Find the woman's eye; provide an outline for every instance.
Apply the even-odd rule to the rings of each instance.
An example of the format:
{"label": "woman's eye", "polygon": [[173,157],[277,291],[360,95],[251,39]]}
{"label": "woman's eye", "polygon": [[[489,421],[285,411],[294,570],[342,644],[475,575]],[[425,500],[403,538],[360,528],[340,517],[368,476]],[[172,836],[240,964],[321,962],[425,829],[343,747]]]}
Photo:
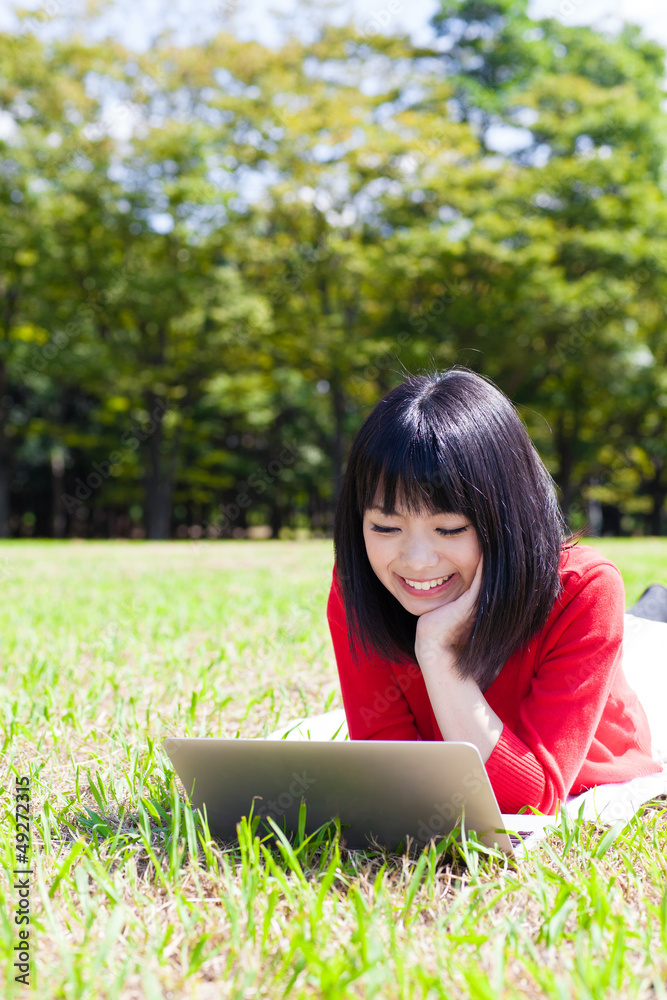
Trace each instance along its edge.
{"label": "woman's eye", "polygon": [[[466,531],[468,526],[467,525],[454,529],[437,528],[438,533],[444,536],[449,536],[458,535]],[[393,533],[399,530],[398,528],[373,524],[370,529],[379,533]]]}

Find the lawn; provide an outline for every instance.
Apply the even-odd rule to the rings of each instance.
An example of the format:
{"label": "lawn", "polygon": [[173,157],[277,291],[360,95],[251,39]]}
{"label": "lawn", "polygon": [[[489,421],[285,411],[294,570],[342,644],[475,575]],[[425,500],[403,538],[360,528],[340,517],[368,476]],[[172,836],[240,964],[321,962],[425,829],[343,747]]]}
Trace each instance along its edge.
{"label": "lawn", "polygon": [[[433,847],[414,857],[344,851],[333,838],[318,844],[255,839],[245,826],[234,849],[212,842],[200,817],[184,804],[160,741],[167,735],[262,736],[294,716],[342,707],[325,612],[333,560],[330,540],[294,542],[70,543],[24,541],[0,545],[3,748],[3,769],[1,995],[9,999],[26,991],[15,981],[20,890],[9,874],[16,868],[17,828],[13,821],[17,777],[31,777],[30,982],[40,998],[322,998],[612,998],[667,998],[666,802],[655,799],[624,829],[574,823],[553,833],[517,868],[474,847],[447,857]],[[621,567],[630,605],[649,582],[667,582],[667,539],[605,539],[592,542]]]}

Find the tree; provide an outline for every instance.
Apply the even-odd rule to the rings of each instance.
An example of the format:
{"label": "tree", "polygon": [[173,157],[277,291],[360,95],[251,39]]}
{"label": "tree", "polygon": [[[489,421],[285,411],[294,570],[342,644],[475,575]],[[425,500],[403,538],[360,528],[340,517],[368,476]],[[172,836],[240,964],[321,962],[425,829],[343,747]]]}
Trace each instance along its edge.
{"label": "tree", "polygon": [[[461,294],[448,305],[446,316],[450,337],[478,353],[478,365],[526,408],[538,409],[555,431],[544,433],[542,420],[529,420],[553,466],[566,510],[588,480],[588,467],[609,430],[608,416],[630,397],[633,381],[644,369],[641,348],[653,329],[650,303],[659,301],[664,281],[664,199],[660,185],[664,148],[664,114],[661,110],[663,51],[630,26],[614,39],[584,28],[567,28],[554,20],[529,21],[523,0],[481,3],[446,0],[432,22],[444,41],[443,70],[456,83],[456,116],[471,123],[486,155],[468,170],[468,184],[458,187],[459,202],[452,200],[444,170],[407,216],[434,225],[445,204],[451,226],[467,225],[460,254]],[[522,128],[521,145],[500,147],[499,129]],[[439,99],[427,91],[420,108],[433,111]],[[624,321],[641,305],[632,329]],[[591,408],[591,400],[602,396],[605,404]],[[613,383],[619,394],[612,399],[608,389]],[[628,375],[625,385],[619,384],[619,371]],[[517,133],[504,132],[506,142]]]}
{"label": "tree", "polygon": [[615,38],[528,17],[522,0],[445,3],[433,21],[440,38],[430,47],[346,27],[319,29],[307,44],[289,36],[278,51],[222,33],[198,46],[179,46],[162,37],[155,51],[140,55],[111,42],[4,40],[10,68],[0,86],[4,122],[0,261],[3,319],[0,363],[0,532],[7,529],[7,487],[12,482],[14,511],[38,532],[119,533],[143,520],[149,538],[167,537],[174,528],[227,536],[267,518],[275,534],[289,522],[328,525],[350,440],[368,408],[407,371],[462,362],[492,377],[516,402],[560,486],[563,508],[574,510],[590,487],[661,531],[665,475],[660,433],[664,418],[662,301],[665,281],[661,51],[629,28]]}

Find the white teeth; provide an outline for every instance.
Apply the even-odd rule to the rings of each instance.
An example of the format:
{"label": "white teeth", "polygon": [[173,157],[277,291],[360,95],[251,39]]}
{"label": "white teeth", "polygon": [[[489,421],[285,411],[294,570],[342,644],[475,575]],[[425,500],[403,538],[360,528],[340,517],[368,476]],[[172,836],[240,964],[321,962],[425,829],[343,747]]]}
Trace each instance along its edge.
{"label": "white teeth", "polygon": [[450,579],[453,574],[448,575],[450,576],[443,577],[435,580],[422,582],[418,581],[412,581],[406,578],[405,577],[407,583],[414,588],[420,590],[428,590],[440,585],[446,580]]}

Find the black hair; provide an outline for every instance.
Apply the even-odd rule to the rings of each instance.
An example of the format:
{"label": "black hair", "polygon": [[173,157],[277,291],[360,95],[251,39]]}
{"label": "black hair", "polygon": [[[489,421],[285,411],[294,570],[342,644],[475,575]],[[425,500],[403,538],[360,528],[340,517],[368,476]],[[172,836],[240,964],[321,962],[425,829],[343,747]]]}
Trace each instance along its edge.
{"label": "black hair", "polygon": [[467,517],[477,533],[484,563],[481,588],[468,638],[458,650],[456,666],[461,677],[472,676],[485,691],[515,649],[526,643],[545,623],[560,591],[559,560],[566,529],[553,482],[510,399],[488,379],[460,366],[423,375],[411,375],[383,397],[368,416],[353,441],[336,508],[333,534],[336,569],[345,609],[352,656],[358,664],[357,642],[363,651],[396,662],[415,662],[414,646],[418,616],[409,613],[378,579],[368,560],[363,533],[364,512],[375,506],[376,492],[380,486],[384,514],[395,513],[397,496],[410,514],[456,513]]}

